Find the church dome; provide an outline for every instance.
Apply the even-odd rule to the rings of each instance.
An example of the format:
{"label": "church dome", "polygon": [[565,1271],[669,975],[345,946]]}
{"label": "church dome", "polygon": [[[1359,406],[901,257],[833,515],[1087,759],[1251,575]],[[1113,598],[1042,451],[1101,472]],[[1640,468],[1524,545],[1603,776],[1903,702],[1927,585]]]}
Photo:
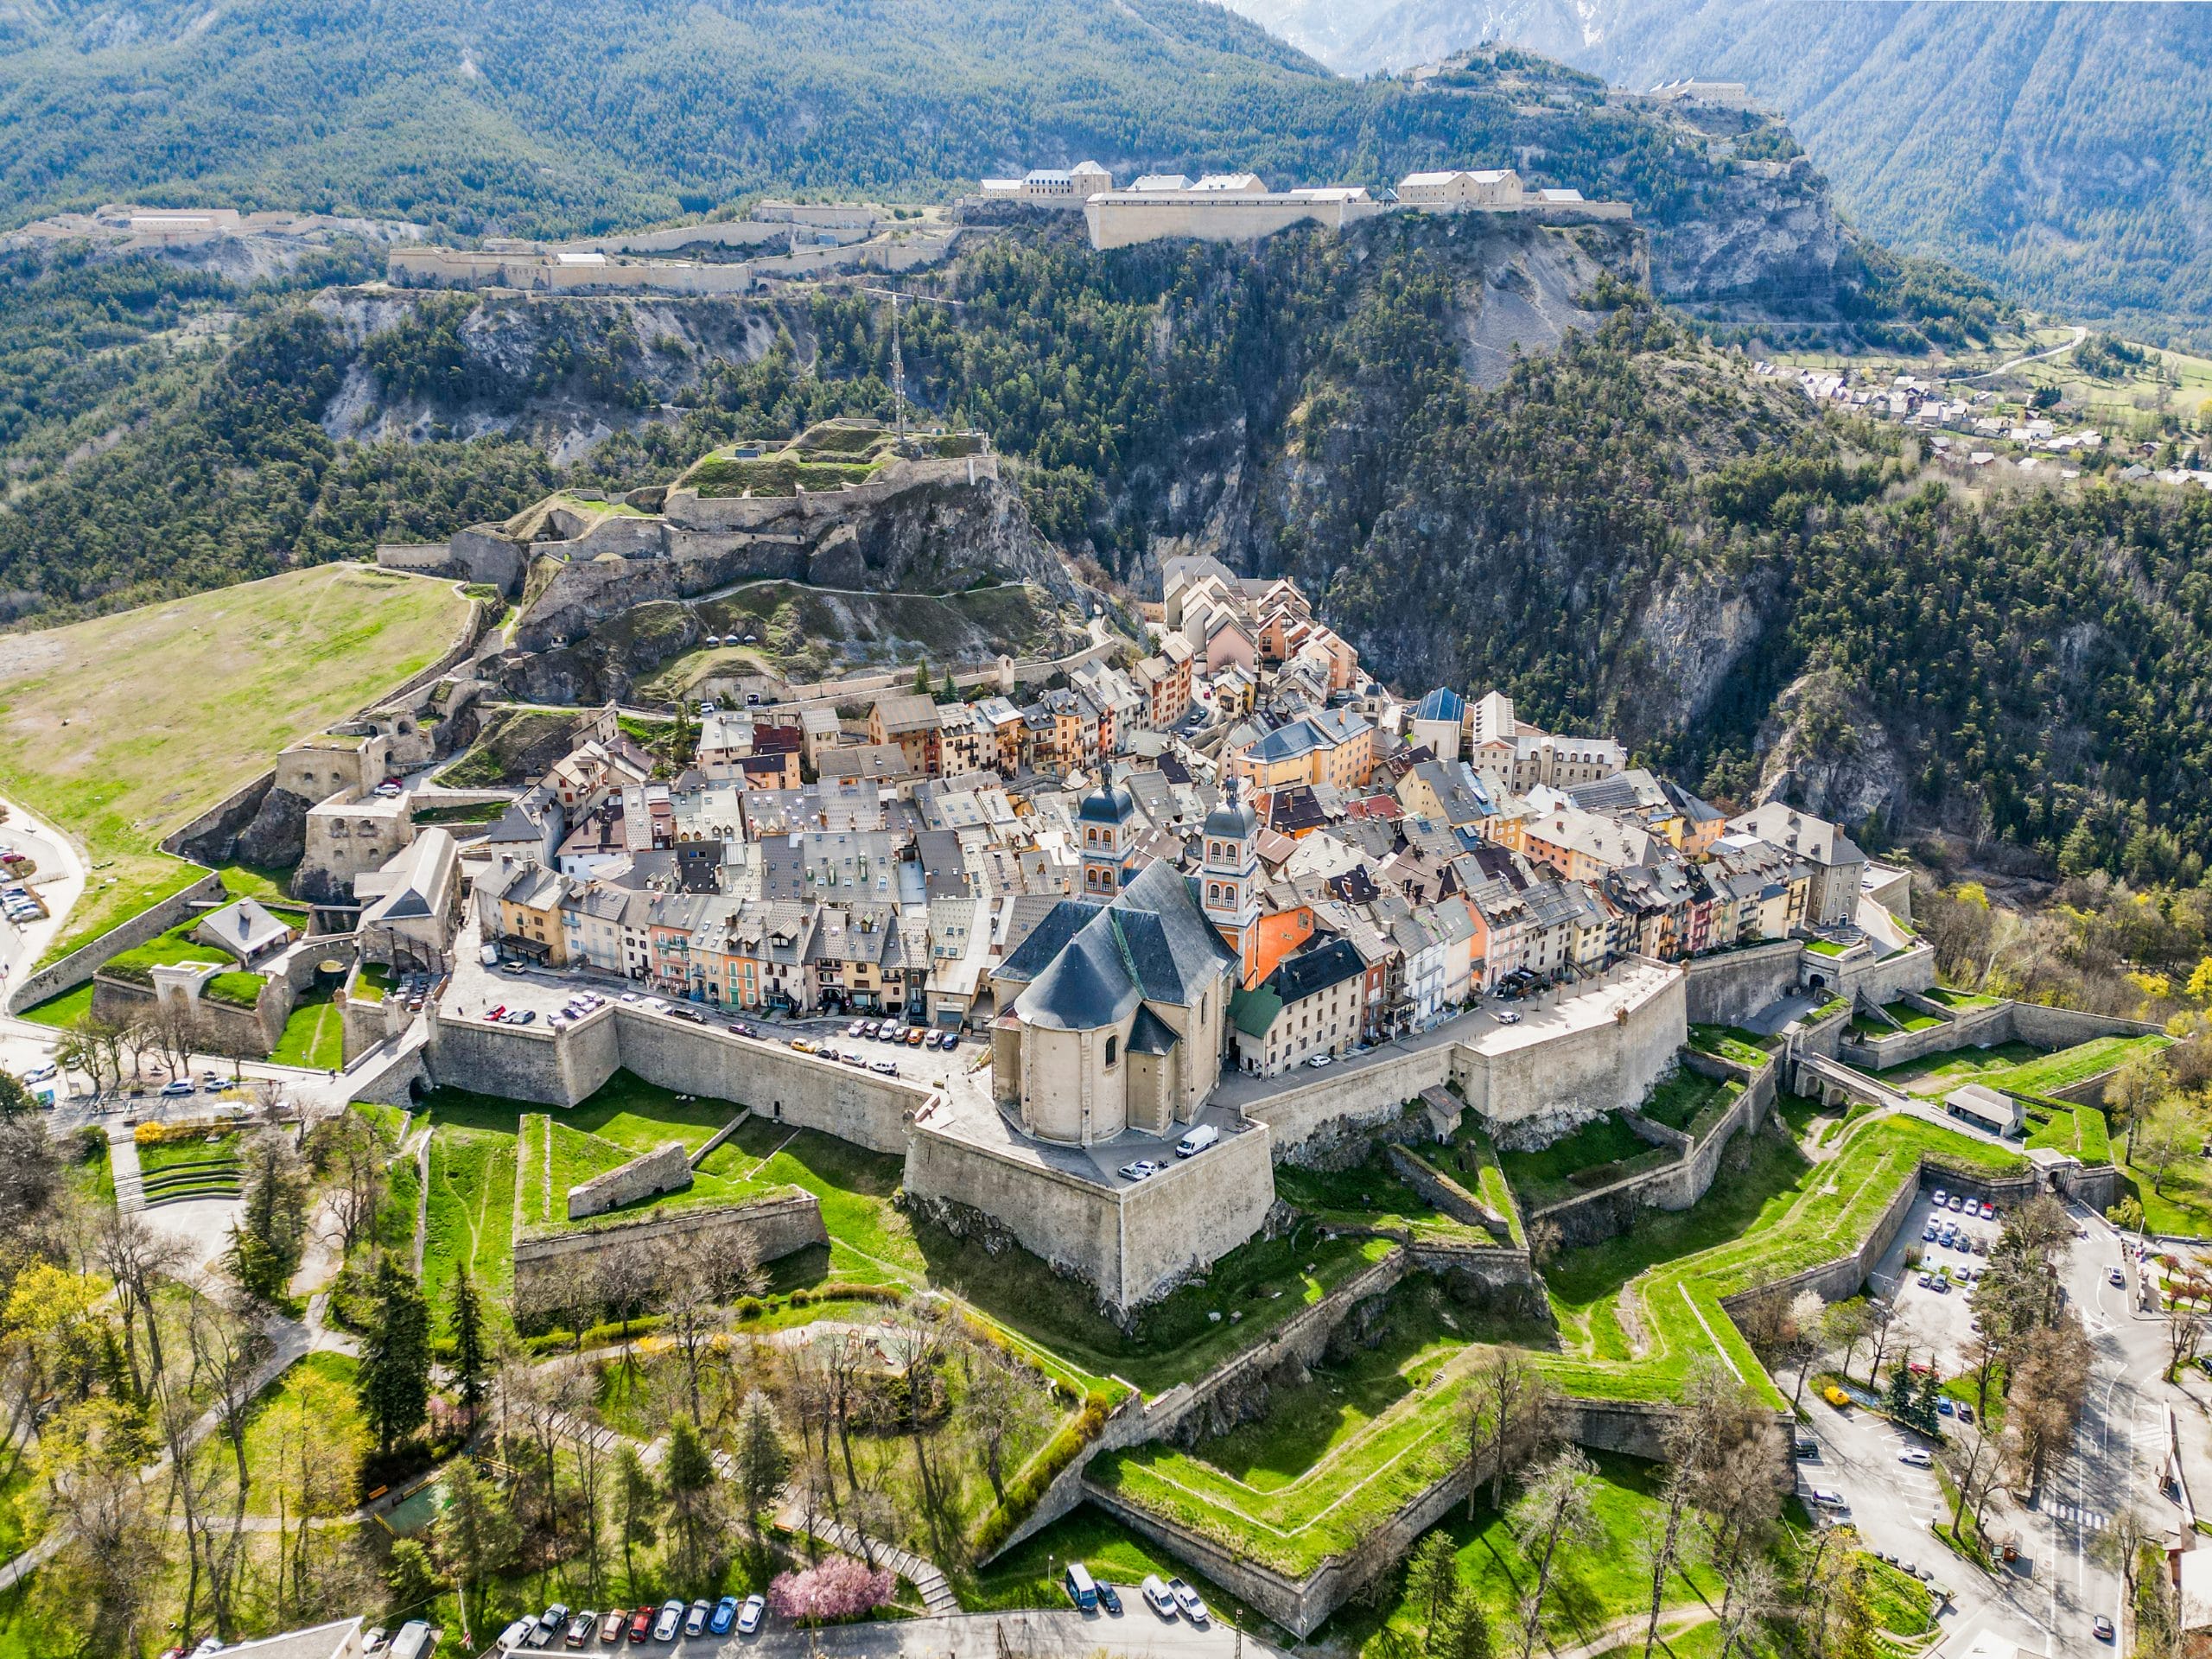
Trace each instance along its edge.
{"label": "church dome", "polygon": [[1127,788],[1102,779],[1100,787],[1084,798],[1077,815],[1081,822],[1118,824],[1127,823],[1135,812],[1134,798]]}

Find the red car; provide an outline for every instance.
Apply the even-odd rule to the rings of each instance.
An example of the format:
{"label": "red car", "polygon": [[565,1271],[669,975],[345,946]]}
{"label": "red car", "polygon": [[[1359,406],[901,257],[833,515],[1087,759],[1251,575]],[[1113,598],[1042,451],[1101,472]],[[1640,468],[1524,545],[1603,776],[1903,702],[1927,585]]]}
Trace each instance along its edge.
{"label": "red car", "polygon": [[628,1629],[628,1638],[631,1643],[641,1644],[648,1641],[652,1626],[657,1611],[655,1607],[648,1605],[639,1608],[632,1617]]}

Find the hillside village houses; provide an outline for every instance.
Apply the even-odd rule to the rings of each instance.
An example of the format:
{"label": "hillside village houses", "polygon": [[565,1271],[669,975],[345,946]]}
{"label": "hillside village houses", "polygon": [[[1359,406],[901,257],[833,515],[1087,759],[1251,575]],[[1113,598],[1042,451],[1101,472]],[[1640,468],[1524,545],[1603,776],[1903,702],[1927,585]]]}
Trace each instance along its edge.
{"label": "hillside village houses", "polygon": [[[1868,863],[1844,831],[1785,805],[1759,806],[1732,820],[1675,783],[1633,766],[1618,741],[1530,727],[1500,691],[1469,698],[1441,687],[1405,702],[1364,675],[1355,652],[1287,581],[1242,577],[1204,558],[1171,561],[1147,619],[1147,654],[1097,660],[1025,703],[1001,694],[963,702],[891,691],[830,732],[779,706],[706,713],[691,762],[656,778],[645,754],[599,725],[462,853],[484,940],[520,960],[616,976],[708,1007],[752,1014],[880,1015],[993,1032],[1001,1099],[1021,1114],[1020,1078],[1058,1076],[1078,1050],[1114,1077],[1076,1132],[1160,1121],[1164,1102],[1209,1090],[1218,1066],[1263,1077],[1429,1027],[1479,998],[1594,977],[1631,954],[1666,961],[1819,929],[1852,937]],[[365,895],[421,885],[412,863],[363,884]],[[1156,971],[1136,936],[1166,939]]]}

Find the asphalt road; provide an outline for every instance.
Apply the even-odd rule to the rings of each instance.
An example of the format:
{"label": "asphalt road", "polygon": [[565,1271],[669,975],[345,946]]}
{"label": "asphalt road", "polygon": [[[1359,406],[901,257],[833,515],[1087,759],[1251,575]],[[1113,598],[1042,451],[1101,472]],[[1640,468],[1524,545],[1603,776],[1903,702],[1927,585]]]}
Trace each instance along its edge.
{"label": "asphalt road", "polygon": [[[673,1643],[620,1644],[619,1650],[655,1659],[664,1654],[675,1659],[796,1659],[819,1655],[824,1659],[996,1659],[1006,1654],[1023,1659],[1065,1659],[1102,1654],[1135,1659],[1232,1659],[1239,1654],[1262,1659],[1281,1659],[1281,1651],[1221,1622],[1199,1629],[1180,1620],[1163,1621],[1145,1609],[1132,1589],[1122,1592],[1126,1611],[1120,1618],[1062,1610],[899,1620],[836,1627],[816,1632],[766,1629],[750,1639],[735,1637],[680,1638]],[[550,1649],[511,1649],[505,1652],[520,1659],[542,1652],[567,1653],[557,1640]],[[582,1652],[613,1654],[594,1639]]]}
{"label": "asphalt road", "polygon": [[2094,1637],[2090,1620],[2098,1614],[2120,1622],[2122,1591],[2119,1575],[2090,1559],[2095,1536],[2130,1503],[2155,1526],[2167,1524],[2179,1513],[2156,1487],[2164,1441],[2163,1383],[2157,1380],[2167,1351],[2163,1319],[2135,1314],[2107,1275],[2122,1256],[2120,1238],[2101,1219],[2078,1205],[2072,1211],[2090,1237],[2075,1242],[2064,1276],[2069,1300],[2082,1316],[2094,1352],[2089,1398],[2075,1442],[2030,1509],[2001,1494],[1992,1504],[1987,1523],[1993,1536],[2016,1538],[2021,1559],[2012,1570],[1989,1575],[1952,1554],[1929,1529],[1942,1502],[1934,1476],[1900,1462],[1899,1453],[1921,1438],[1858,1408],[1840,1412],[1816,1401],[1809,1433],[1822,1447],[1819,1463],[1800,1465],[1801,1491],[1815,1484],[1841,1491],[1867,1546],[1926,1567],[1955,1594],[1936,1651],[1960,1651],[1982,1630],[2017,1642],[2023,1654],[2085,1656],[2113,1650]]}

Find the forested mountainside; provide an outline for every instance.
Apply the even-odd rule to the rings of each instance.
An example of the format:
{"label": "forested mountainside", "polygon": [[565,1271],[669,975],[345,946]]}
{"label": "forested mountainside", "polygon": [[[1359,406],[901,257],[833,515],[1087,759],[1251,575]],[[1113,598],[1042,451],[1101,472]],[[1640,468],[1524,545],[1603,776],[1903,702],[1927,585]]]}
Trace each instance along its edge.
{"label": "forested mountainside", "polygon": [[0,222],[124,196],[165,203],[307,207],[411,219],[458,232],[569,233],[710,212],[772,190],[935,196],[973,188],[979,176],[1094,157],[1118,174],[1256,168],[1275,184],[1345,181],[1383,187],[1416,167],[1519,165],[1529,181],[1631,202],[1652,233],[1656,289],[1669,298],[1745,297],[1825,320],[1881,313],[1857,303],[1870,280],[1868,251],[1837,222],[1817,172],[1754,164],[1795,150],[1778,129],[1729,152],[1698,125],[1659,111],[1610,108],[1595,79],[1526,54],[1472,61],[1427,88],[1339,79],[1235,15],[1195,0],[1139,0],[1101,9],[1071,0],[991,0],[944,12],[882,0],[728,0],[674,10],[626,0],[587,10],[502,0],[458,15],[408,0],[370,5],[263,0],[209,12],[149,1],[131,10],[16,10],[0,53]]}
{"label": "forested mountainside", "polygon": [[1783,111],[1854,222],[1893,247],[1960,264],[2024,302],[2182,339],[2212,339],[2212,231],[2201,209],[2212,181],[2206,112],[2212,108],[2212,28],[2201,4],[2077,5],[2053,0],[1959,4],[1931,0],[1238,0],[1239,9],[1347,73],[1414,67],[1484,41],[1510,41],[1635,88],[1686,75],[1745,80],[1758,97]]}
{"label": "forested mountainside", "polygon": [[[1635,234],[1596,226],[1570,232],[1408,218],[1274,237],[1254,249],[1163,243],[1094,255],[1065,218],[980,239],[938,280],[967,308],[909,314],[906,361],[921,406],[983,427],[1010,460],[1035,524],[1068,552],[1141,589],[1168,554],[1211,550],[1243,569],[1294,574],[1378,671],[1405,685],[1500,683],[1537,719],[1618,728],[1642,753],[1732,801],[1774,789],[1883,836],[1937,824],[2048,862],[2183,876],[2212,833],[2212,499],[2161,488],[2084,482],[1980,495],[1937,480],[1894,429],[1847,428],[1700,339],[1638,290]],[[659,480],[728,436],[781,435],[830,413],[888,414],[888,338],[880,307],[824,288],[753,300],[545,302],[343,287],[232,296],[215,334],[133,383],[130,418],[22,485],[0,525],[0,571],[17,613],[55,616],[420,538],[513,511],[560,483],[621,488]]]}

